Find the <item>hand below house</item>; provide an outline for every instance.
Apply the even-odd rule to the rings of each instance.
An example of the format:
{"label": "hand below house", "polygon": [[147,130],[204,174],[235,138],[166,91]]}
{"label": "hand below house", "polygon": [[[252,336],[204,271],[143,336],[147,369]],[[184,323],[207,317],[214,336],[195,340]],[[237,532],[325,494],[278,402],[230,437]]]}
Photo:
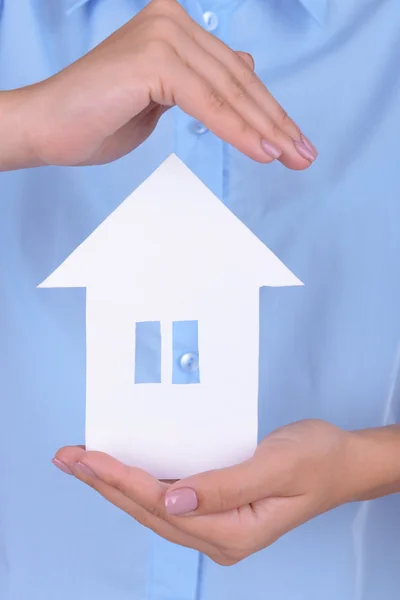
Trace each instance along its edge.
{"label": "hand below house", "polygon": [[68,447],[60,450],[54,461],[57,466],[91,486],[107,499],[144,525],[170,541],[199,550],[219,564],[230,565],[271,544],[284,534],[314,517],[344,503],[375,498],[400,491],[400,425],[353,432],[347,432],[322,421],[310,420],[295,423],[277,430],[266,437],[250,460],[229,468],[207,472],[167,485],[138,469],[128,467],[103,453],[87,452],[81,447]]}
{"label": "hand below house", "polygon": [[0,171],[51,164],[62,165],[86,165],[110,162],[125,155],[138,146],[151,134],[163,112],[175,105],[199,121],[218,136],[256,161],[267,163],[277,159],[291,169],[306,169],[317,156],[315,149],[255,75],[252,56],[235,52],[192,20],[175,0],[153,0],[144,10],[82,58],[43,82],[13,91],[0,92]]}

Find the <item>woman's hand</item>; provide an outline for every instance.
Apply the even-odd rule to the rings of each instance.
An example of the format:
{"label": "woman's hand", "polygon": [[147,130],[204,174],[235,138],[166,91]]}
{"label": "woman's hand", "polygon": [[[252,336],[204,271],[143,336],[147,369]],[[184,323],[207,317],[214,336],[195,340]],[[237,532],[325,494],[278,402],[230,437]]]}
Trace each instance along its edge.
{"label": "woman's hand", "polygon": [[35,155],[34,164],[82,165],[104,163],[117,159],[137,147],[150,135],[163,112],[175,105],[201,122],[215,134],[253,159],[266,164],[277,158],[290,169],[305,169],[316,157],[316,151],[254,73],[252,56],[235,52],[194,22],[175,0],[153,0],[143,11],[82,58],[54,76],[36,85],[15,92],[13,120],[25,125],[26,138]]}
{"label": "woman's hand", "polygon": [[207,472],[176,482],[172,485],[160,482],[141,470],[125,466],[107,455],[73,447],[61,449],[55,459],[56,466],[82,480],[142,524],[170,541],[199,550],[221,565],[230,565],[271,544],[283,535],[306,521],[341,504],[355,500],[368,499],[400,491],[400,427],[396,426],[349,433],[323,421],[311,420],[296,423],[277,430],[265,438],[251,459],[233,467]]}

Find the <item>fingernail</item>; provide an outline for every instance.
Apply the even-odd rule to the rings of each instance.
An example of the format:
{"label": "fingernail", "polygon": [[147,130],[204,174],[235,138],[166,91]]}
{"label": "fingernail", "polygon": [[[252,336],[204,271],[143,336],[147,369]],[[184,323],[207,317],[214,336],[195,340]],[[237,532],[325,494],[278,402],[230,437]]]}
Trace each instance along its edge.
{"label": "fingernail", "polygon": [[64,463],[58,459],[57,458],[53,458],[52,461],[53,465],[55,466],[63,472],[67,474],[71,475],[73,474],[70,468]]}
{"label": "fingernail", "polygon": [[88,476],[92,478],[96,478],[96,476],[94,472],[89,468],[87,466],[80,462],[77,462],[74,466],[74,470],[82,473],[83,475]]}
{"label": "fingernail", "polygon": [[302,157],[311,162],[314,162],[317,157],[316,153],[312,148],[309,141],[306,142],[302,135],[302,139],[301,141],[295,140],[294,141],[295,146],[298,152]]}
{"label": "fingernail", "polygon": [[282,154],[282,150],[281,150],[269,142],[265,140],[261,140],[261,146],[265,153],[269,156],[275,159],[279,158]]}
{"label": "fingernail", "polygon": [[198,506],[198,499],[195,491],[190,488],[181,488],[167,493],[165,497],[165,507],[169,515],[180,515],[194,511]]}
{"label": "fingernail", "polygon": [[313,145],[309,139],[302,134],[301,136],[301,140],[304,144],[315,156],[315,159],[318,155],[318,152],[314,145]]}

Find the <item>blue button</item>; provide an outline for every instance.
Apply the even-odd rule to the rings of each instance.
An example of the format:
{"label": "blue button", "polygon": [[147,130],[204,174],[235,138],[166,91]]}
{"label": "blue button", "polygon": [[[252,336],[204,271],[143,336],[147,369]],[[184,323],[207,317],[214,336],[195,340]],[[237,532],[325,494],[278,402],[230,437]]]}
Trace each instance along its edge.
{"label": "blue button", "polygon": [[209,131],[208,130],[205,126],[205,125],[198,121],[193,121],[191,124],[191,128],[194,133],[198,135],[202,135]]}
{"label": "blue button", "polygon": [[181,356],[179,363],[181,367],[184,372],[189,373],[196,373],[199,369],[199,359],[198,354],[194,353],[186,353]]}
{"label": "blue button", "polygon": [[218,26],[219,22],[218,18],[216,14],[210,11],[206,11],[203,15],[203,19],[206,27],[209,31],[214,31]]}

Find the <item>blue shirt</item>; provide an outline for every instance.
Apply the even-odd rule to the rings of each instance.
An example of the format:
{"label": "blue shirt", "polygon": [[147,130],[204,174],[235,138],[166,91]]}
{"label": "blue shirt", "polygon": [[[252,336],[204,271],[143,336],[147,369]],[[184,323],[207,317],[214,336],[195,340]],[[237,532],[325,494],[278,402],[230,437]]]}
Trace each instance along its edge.
{"label": "blue shirt", "polygon": [[[278,426],[304,418],[319,417],[345,428],[378,426],[399,420],[400,308],[400,170],[399,166],[400,114],[400,6],[395,0],[186,0],[185,7],[194,18],[233,47],[253,53],[259,76],[321,152],[316,164],[304,172],[290,172],[277,162],[269,166],[258,165],[229,147],[176,108],[166,114],[150,139],[132,154],[110,165],[87,168],[43,168],[0,174],[0,392],[2,415],[0,422],[0,599],[5,600],[355,600],[397,600],[400,587],[399,496],[340,507],[296,529],[270,547],[229,568],[219,567],[197,552],[173,545],[155,536],[77,481],[58,472],[49,461],[58,447],[84,441],[85,375],[85,293],[82,289],[40,290],[36,288],[167,155],[174,151],[204,182],[305,284],[302,288],[261,289],[259,404],[260,438]],[[0,88],[12,89],[46,78],[86,52],[143,8],[144,0],[0,0]]]}

